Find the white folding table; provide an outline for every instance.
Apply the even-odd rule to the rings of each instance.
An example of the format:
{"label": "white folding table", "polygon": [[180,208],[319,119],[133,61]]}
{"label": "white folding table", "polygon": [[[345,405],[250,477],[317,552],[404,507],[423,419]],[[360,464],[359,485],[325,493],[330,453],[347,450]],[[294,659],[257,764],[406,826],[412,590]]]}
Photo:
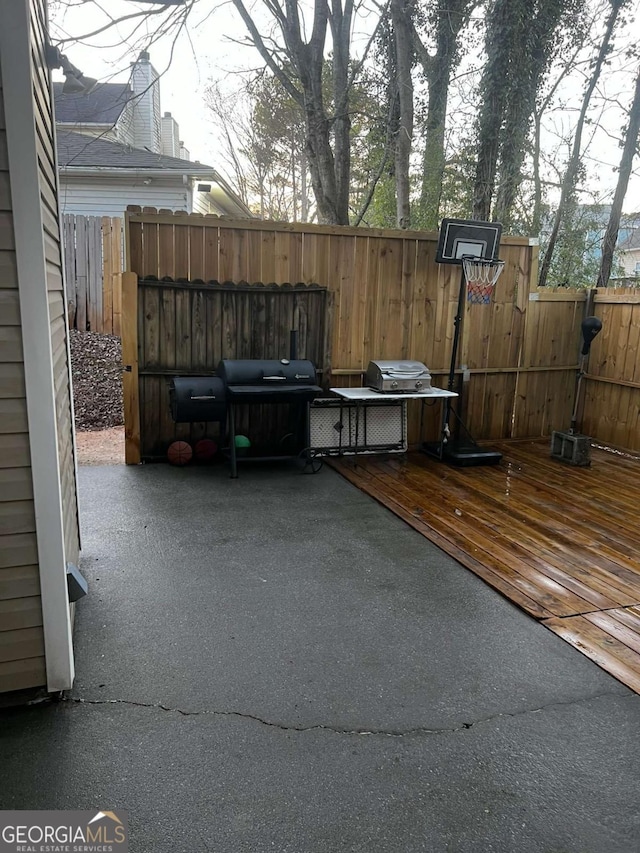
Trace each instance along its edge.
{"label": "white folding table", "polygon": [[[312,402],[310,425],[310,451],[319,455],[338,455],[368,453],[403,453],[407,451],[407,401],[412,400],[421,400],[423,404],[458,396],[455,392],[434,388],[421,392],[395,393],[378,392],[369,388],[330,388],[331,392],[337,395],[339,402],[322,400]],[[313,419],[322,416],[322,408],[332,406],[339,409],[339,417],[336,423],[331,423],[331,415],[316,427]]]}

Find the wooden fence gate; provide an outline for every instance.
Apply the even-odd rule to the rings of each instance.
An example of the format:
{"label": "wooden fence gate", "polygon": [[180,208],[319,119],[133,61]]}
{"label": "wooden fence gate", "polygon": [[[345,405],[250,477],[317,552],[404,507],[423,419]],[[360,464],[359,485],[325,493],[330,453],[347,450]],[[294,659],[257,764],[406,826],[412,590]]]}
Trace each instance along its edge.
{"label": "wooden fence gate", "polygon": [[[198,439],[207,434],[208,424],[173,424],[169,408],[169,383],[172,376],[207,375],[214,373],[220,360],[226,358],[258,358],[279,359],[290,355],[290,330],[298,331],[298,357],[311,359],[326,376],[329,365],[330,296],[326,288],[315,285],[277,286],[142,279],[125,273],[123,296],[124,314],[123,349],[127,463],[165,456],[168,443],[177,438]],[[250,435],[255,445],[286,433],[288,406],[243,406],[237,429]]]}
{"label": "wooden fence gate", "polygon": [[123,223],[121,218],[86,216],[67,214],[63,216],[63,239],[69,322],[70,329],[87,330],[120,336],[122,310],[121,283],[124,266]]}

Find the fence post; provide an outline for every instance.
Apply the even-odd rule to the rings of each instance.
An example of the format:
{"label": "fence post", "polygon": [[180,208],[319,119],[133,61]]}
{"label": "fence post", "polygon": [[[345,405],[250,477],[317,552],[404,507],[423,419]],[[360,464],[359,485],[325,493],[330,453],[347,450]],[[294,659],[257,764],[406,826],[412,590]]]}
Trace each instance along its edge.
{"label": "fence post", "polygon": [[140,455],[140,421],[138,375],[138,343],[137,339],[138,317],[138,276],[134,273],[125,273],[121,276],[122,284],[122,337],[123,391],[125,431],[125,464],[139,464],[141,460]]}

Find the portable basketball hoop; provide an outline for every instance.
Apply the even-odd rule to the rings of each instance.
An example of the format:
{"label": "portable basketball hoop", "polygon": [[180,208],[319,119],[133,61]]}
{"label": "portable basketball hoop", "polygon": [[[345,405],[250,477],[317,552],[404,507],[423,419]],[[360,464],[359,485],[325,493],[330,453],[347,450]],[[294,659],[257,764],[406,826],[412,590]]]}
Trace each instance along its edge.
{"label": "portable basketball hoop", "polygon": [[467,302],[471,304],[490,304],[496,282],[504,269],[504,260],[488,260],[476,257],[464,256],[461,261],[467,290]]}
{"label": "portable basketball hoop", "polygon": [[[441,226],[435,262],[446,264],[454,264],[461,267],[461,272],[447,390],[455,391],[458,352],[465,299],[471,304],[487,304],[491,301],[496,283],[504,267],[504,261],[497,259],[502,229],[501,223],[470,220],[444,219]],[[485,465],[496,464],[503,458],[500,452],[479,446],[469,432],[453,404],[451,398],[447,398],[443,411],[440,440],[436,442],[423,442],[422,447],[424,452],[440,460],[459,466]],[[462,398],[462,385],[458,389],[458,403]],[[454,427],[453,433],[449,425],[452,418]]]}

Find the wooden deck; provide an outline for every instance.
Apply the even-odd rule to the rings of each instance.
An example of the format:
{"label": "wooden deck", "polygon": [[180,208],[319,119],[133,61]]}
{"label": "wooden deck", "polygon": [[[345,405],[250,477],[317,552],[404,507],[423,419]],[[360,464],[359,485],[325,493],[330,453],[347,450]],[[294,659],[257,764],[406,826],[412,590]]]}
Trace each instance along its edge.
{"label": "wooden deck", "polygon": [[496,589],[632,689],[640,694],[640,540],[638,517],[640,510],[640,458],[594,448],[591,468],[576,468],[549,458],[549,442],[531,441],[491,444],[505,454],[500,466],[457,468],[437,462],[417,452],[405,458],[347,457],[333,462],[338,471]]}

